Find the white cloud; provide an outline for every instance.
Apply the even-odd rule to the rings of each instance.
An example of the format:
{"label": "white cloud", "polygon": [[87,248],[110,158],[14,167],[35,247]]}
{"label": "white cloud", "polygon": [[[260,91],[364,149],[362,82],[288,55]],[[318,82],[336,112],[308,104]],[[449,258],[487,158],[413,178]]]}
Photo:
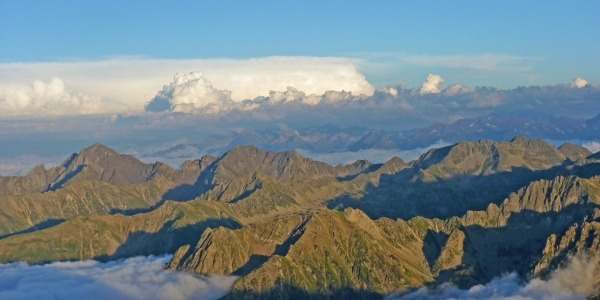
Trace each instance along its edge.
{"label": "white cloud", "polygon": [[588,86],[588,81],[582,78],[578,77],[571,82],[570,87],[573,88],[581,88],[586,86],[587,84]]}
{"label": "white cloud", "polygon": [[217,111],[222,107],[232,103],[231,96],[229,91],[221,90],[214,88],[210,82],[203,77],[202,73],[194,72],[185,74],[177,73],[174,77],[174,81],[169,84],[164,86],[162,90],[151,100],[146,108],[152,111],[155,106],[159,112],[167,107],[170,111],[191,113],[198,109],[202,109],[210,107],[214,107]]}
{"label": "white cloud", "polygon": [[215,114],[233,109],[244,110],[252,110],[260,107],[263,105],[284,104],[293,102],[311,105],[316,105],[321,103],[330,104],[342,101],[362,99],[361,97],[354,97],[351,92],[341,91],[327,91],[320,95],[311,94],[307,96],[304,92],[293,87],[289,87],[284,91],[270,91],[267,97],[260,96],[253,99],[242,100],[232,100],[230,91],[217,89],[200,72],[192,72],[187,74],[176,74],[173,82],[164,86],[162,90],[146,105],[146,110],[158,112],[163,111],[190,113]]}
{"label": "white cloud", "polygon": [[494,279],[485,285],[476,285],[467,290],[463,290],[451,285],[446,285],[434,290],[422,288],[414,292],[400,297],[396,296],[391,296],[385,299],[471,299],[475,300],[480,299],[585,299],[600,292],[598,282],[599,271],[598,266],[600,260],[598,256],[592,258],[578,257],[570,259],[567,267],[553,272],[548,280],[534,279],[523,285],[518,275],[514,273]]}
{"label": "white cloud", "polygon": [[390,88],[384,88],[383,91],[388,93],[394,97],[396,97],[398,95],[398,91],[397,89],[393,87],[388,87]]}
{"label": "white cloud", "polygon": [[64,115],[89,114],[106,112],[107,107],[104,107],[100,97],[91,96],[78,92],[74,92],[67,90],[64,82],[59,78],[53,78],[47,82],[36,80],[29,84],[0,85],[0,107],[2,107],[0,114],[4,116],[11,115]]}
{"label": "white cloud", "polygon": [[28,265],[24,263],[15,263],[0,265],[0,299],[88,299],[92,297],[115,300],[128,299],[171,299],[175,300],[194,299],[218,299],[227,294],[232,285],[237,278],[230,276],[217,276],[201,277],[181,272],[174,272],[163,268],[169,257],[135,257],[128,259],[103,263],[93,261],[59,262],[43,265]]}
{"label": "white cloud", "polygon": [[584,147],[591,151],[592,153],[596,153],[600,151],[600,142],[594,141],[590,141],[592,142],[586,142],[582,144],[582,147]]}
{"label": "white cloud", "polygon": [[[287,87],[286,92],[274,91],[270,91],[268,98],[270,102],[277,103],[286,103],[296,101],[302,101],[306,97],[305,93],[293,87]],[[311,101],[311,103],[318,103],[317,99],[313,100],[315,101]]]}
{"label": "white cloud", "polygon": [[255,98],[259,96],[269,96],[270,91],[285,91],[290,86],[309,95],[322,95],[328,90],[343,91],[350,91],[355,95],[372,95],[373,87],[356,68],[357,61],[352,59],[331,57],[265,57],[253,59],[200,59],[180,60],[129,58],[82,62],[42,63],[16,63],[0,64],[0,85],[23,85],[37,79],[49,81],[54,77],[59,77],[73,89],[89,95],[97,95],[101,97],[105,106],[120,107],[120,112],[141,112],[148,101],[158,92],[165,83],[171,82],[174,73],[186,74],[195,71],[201,71],[204,78],[221,91],[231,91],[231,100],[236,101]]}
{"label": "white cloud", "polygon": [[428,94],[436,93],[440,93],[441,89],[440,88],[444,80],[440,75],[434,74],[429,74],[426,80],[422,85],[420,91],[419,91],[421,95]]}

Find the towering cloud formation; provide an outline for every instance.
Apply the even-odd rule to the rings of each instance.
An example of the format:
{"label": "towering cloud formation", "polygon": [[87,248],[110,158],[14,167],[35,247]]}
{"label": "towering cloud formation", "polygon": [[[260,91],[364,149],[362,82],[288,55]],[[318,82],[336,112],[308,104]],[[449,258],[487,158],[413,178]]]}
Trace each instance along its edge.
{"label": "towering cloud formation", "polygon": [[441,89],[441,85],[444,81],[444,80],[440,75],[434,74],[429,74],[426,80],[422,85],[420,91],[419,91],[421,95],[428,94],[440,93]]}
{"label": "towering cloud formation", "polygon": [[292,102],[310,105],[316,105],[321,103],[329,104],[346,100],[353,100],[360,99],[360,97],[354,97],[351,92],[341,91],[326,91],[321,95],[312,94],[308,95],[304,92],[293,87],[289,87],[284,91],[270,91],[268,96],[260,96],[253,99],[248,99],[241,101],[232,99],[230,91],[217,89],[199,72],[192,72],[187,74],[176,74],[173,82],[163,88],[145,107],[147,111],[157,112],[164,111],[191,113],[217,113],[234,109],[243,110],[251,110],[266,105],[284,104]]}
{"label": "towering cloud formation", "polygon": [[150,111],[162,111],[167,109],[176,112],[193,112],[198,109],[213,108],[218,112],[219,109],[232,103],[230,91],[221,90],[214,88],[212,84],[204,78],[202,73],[196,72],[192,72],[187,74],[176,74],[173,81],[168,86],[164,86],[162,90],[154,97],[146,107]]}
{"label": "towering cloud formation", "polygon": [[578,77],[571,82],[570,86],[573,88],[581,88],[586,86],[587,84],[588,86],[588,81],[582,78]]}
{"label": "towering cloud formation", "polygon": [[0,86],[0,107],[2,107],[0,115],[62,115],[85,114],[105,112],[105,109],[100,98],[86,95],[82,93],[73,93],[67,90],[64,82],[60,78],[55,78],[46,83],[36,79],[31,85],[12,85]]}

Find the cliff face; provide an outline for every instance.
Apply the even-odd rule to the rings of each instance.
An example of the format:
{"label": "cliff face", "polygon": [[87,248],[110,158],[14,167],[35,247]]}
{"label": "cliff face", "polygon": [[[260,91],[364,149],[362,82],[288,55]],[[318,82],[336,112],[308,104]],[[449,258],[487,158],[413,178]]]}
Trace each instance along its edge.
{"label": "cliff face", "polygon": [[563,265],[569,256],[582,255],[580,254],[594,256],[599,254],[600,248],[600,210],[596,209],[592,218],[588,217],[581,221],[575,223],[562,232],[550,235],[547,239],[541,255],[531,272],[531,276],[540,276],[547,275],[551,270]]}
{"label": "cliff face", "polygon": [[600,194],[600,165],[594,156],[574,145],[556,148],[541,141],[517,137],[512,142],[496,143],[485,141],[460,144],[430,151],[409,164],[396,157],[381,165],[362,160],[345,166],[332,166],[305,158],[293,152],[264,152],[252,147],[239,147],[219,157],[209,157],[185,162],[179,171],[160,163],[146,164],[100,145],[95,145],[71,156],[60,166],[47,170],[40,166],[25,177],[0,177],[0,262],[27,261],[33,263],[59,260],[110,259],[139,255],[175,253],[168,268],[201,274],[215,273],[241,276],[229,297],[233,299],[285,297],[320,298],[379,298],[387,293],[450,281],[464,287],[484,282],[505,272],[516,271],[523,275],[542,275],[562,264],[569,255],[580,253],[595,254],[599,248]]}

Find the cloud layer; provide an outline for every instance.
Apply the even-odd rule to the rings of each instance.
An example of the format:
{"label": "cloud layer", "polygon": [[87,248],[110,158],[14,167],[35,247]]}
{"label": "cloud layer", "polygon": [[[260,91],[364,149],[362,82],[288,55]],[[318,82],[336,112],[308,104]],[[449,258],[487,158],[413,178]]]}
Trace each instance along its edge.
{"label": "cloud layer", "polygon": [[15,263],[0,265],[0,299],[87,299],[94,297],[101,299],[121,300],[130,299],[158,299],[173,300],[196,299],[218,299],[228,293],[236,277],[219,276],[205,277],[198,277],[186,273],[164,270],[164,265],[170,257],[136,257],[128,259],[103,263],[92,261],[66,262],[57,262],[45,265],[34,265],[30,266],[24,263]]}
{"label": "cloud layer", "polygon": [[[0,110],[0,116],[74,115],[97,113],[134,114],[141,115],[145,111],[168,111],[180,113],[204,113],[213,115],[234,110],[241,111],[254,111],[252,117],[271,118],[285,113],[278,107],[279,112],[255,112],[257,108],[275,104],[302,104],[315,106],[332,105],[331,111],[350,102],[363,116],[381,113],[377,111],[366,111],[376,106],[384,111],[399,109],[396,113],[410,113],[409,119],[419,117],[443,122],[461,117],[485,114],[496,108],[560,111],[569,116],[577,115],[573,111],[590,113],[599,104],[590,102],[599,89],[598,85],[578,77],[571,83],[552,86],[535,86],[505,90],[486,87],[471,88],[452,80],[457,77],[452,70],[477,70],[481,72],[511,72],[529,59],[498,55],[470,56],[401,56],[391,59],[433,71],[422,84],[412,89],[405,84],[385,86],[379,89],[382,93],[377,94],[361,72],[363,66],[378,59],[366,56],[358,59],[331,57],[269,57],[253,59],[175,60],[128,58],[81,62],[47,63],[16,63],[0,64],[0,104],[7,109]],[[453,77],[441,77],[439,66],[443,66]],[[303,113],[298,105],[287,108],[296,114]],[[398,78],[397,80],[416,80],[416,78]],[[453,84],[446,85],[445,80]]]}
{"label": "cloud layer", "polygon": [[[329,90],[342,91],[350,91],[357,95],[363,94],[372,95],[374,88],[357,69],[355,60],[346,58],[324,57],[267,57],[253,59],[174,60],[160,59],[127,58],[82,62],[48,63],[18,63],[0,64],[0,103],[11,103],[11,114],[28,115],[45,112],[43,108],[31,110],[30,100],[55,103],[57,98],[64,104],[54,105],[56,114],[78,112],[118,112],[123,113],[142,112],[148,101],[166,84],[171,82],[173,74],[188,74],[195,71],[202,72],[204,78],[218,89],[229,91],[231,99],[237,102],[262,96],[269,96],[271,91],[286,91],[289,86],[308,94],[322,95]],[[54,94],[37,93],[30,83],[34,81],[45,82],[46,85],[57,86],[61,91]],[[78,104],[74,107],[68,104],[72,102]],[[61,90],[66,85],[70,90]],[[0,115],[7,115],[3,109]],[[54,78],[59,78],[54,85]]]}
{"label": "cloud layer", "polygon": [[361,160],[367,160],[373,163],[384,163],[394,157],[398,157],[407,162],[409,162],[417,159],[424,153],[431,149],[444,147],[450,145],[450,144],[440,140],[436,143],[426,147],[407,150],[403,150],[397,149],[393,150],[381,149],[364,149],[352,152],[353,151],[326,153],[315,153],[307,150],[299,149],[295,150],[299,153],[314,160],[325,162],[332,165],[342,164],[343,165],[352,163]]}
{"label": "cloud layer", "polygon": [[0,107],[2,107],[2,111],[0,115],[57,115],[88,114],[92,113],[105,112],[100,97],[91,96],[78,92],[69,91],[62,80],[58,78],[53,78],[47,82],[36,80],[30,84],[12,85],[0,85]]}
{"label": "cloud layer", "polygon": [[567,267],[553,272],[548,280],[534,279],[525,284],[521,284],[521,280],[515,272],[495,279],[484,285],[476,285],[467,290],[463,290],[451,285],[444,286],[435,290],[430,290],[426,288],[422,288],[412,293],[400,297],[392,296],[387,298],[388,300],[397,299],[483,299],[580,299],[585,299],[600,292],[599,268],[600,256],[590,258],[579,256],[570,259]]}

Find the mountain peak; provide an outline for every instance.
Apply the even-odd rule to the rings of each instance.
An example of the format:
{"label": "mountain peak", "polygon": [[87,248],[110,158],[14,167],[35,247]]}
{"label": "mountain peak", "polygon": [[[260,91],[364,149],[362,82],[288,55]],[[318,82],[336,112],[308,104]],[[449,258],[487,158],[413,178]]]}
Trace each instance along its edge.
{"label": "mountain peak", "polygon": [[560,152],[571,160],[575,161],[578,159],[584,159],[589,156],[592,155],[592,152],[586,148],[570,143],[563,143],[558,149],[559,153]]}
{"label": "mountain peak", "polygon": [[522,135],[517,135],[510,141],[511,143],[520,144],[524,144],[528,142],[528,139]]}
{"label": "mountain peak", "polygon": [[96,143],[89,147],[82,150],[79,154],[79,156],[87,158],[94,160],[100,158],[106,158],[119,155],[116,151],[108,147],[98,143]]}
{"label": "mountain peak", "polygon": [[333,167],[325,163],[319,162],[305,157],[295,152],[279,152],[263,151],[251,146],[242,146],[233,149],[223,155],[218,161],[218,165],[227,169],[236,174],[247,174],[259,172],[278,179],[284,182],[288,182],[293,179],[296,180],[305,179],[309,177],[335,176],[335,171]]}

